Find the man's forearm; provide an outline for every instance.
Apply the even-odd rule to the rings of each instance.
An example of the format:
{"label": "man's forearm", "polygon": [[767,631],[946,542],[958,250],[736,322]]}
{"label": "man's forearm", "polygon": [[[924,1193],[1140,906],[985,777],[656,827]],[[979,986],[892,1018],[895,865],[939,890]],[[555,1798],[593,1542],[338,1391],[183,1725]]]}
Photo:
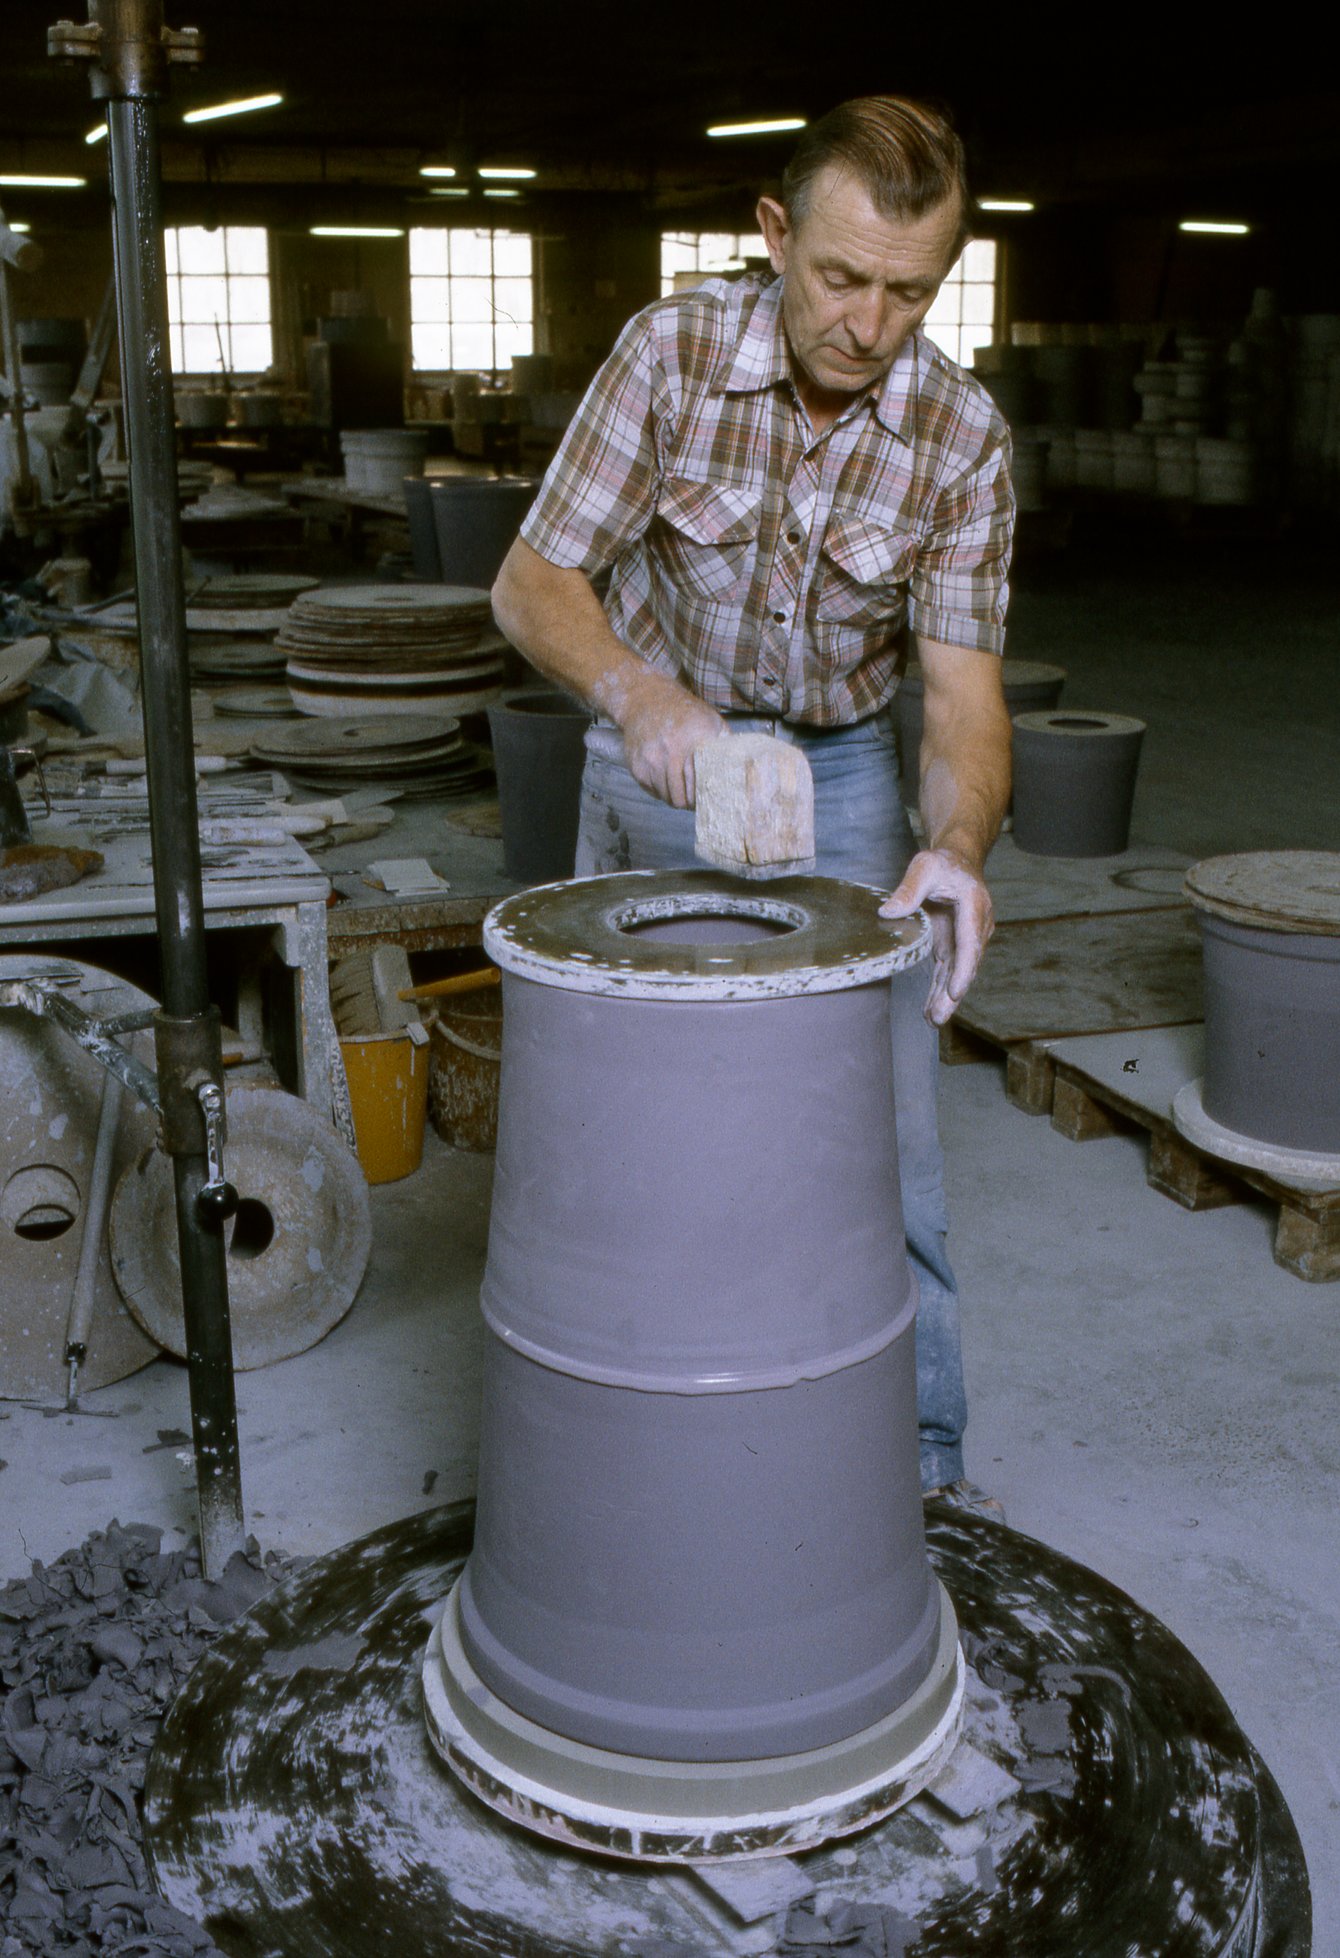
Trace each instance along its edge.
{"label": "man's forearm", "polygon": [[[961,673],[944,670],[944,662],[926,661],[923,648],[925,683],[923,735],[920,754],[921,808],[928,849],[949,851],[979,874],[998,835],[1009,801],[1011,781],[1011,725],[999,686],[998,670],[985,669],[991,683],[963,685]],[[972,680],[979,683],[978,661],[987,656],[967,655],[973,664]]]}
{"label": "man's forearm", "polygon": [[675,678],[652,669],[618,639],[584,573],[553,566],[519,539],[510,550],[491,593],[495,616],[506,637],[547,677],[570,690],[622,729],[629,769],[645,789],[677,807],[692,807],[696,796],[692,754],[698,745],[725,732],[721,717]]}

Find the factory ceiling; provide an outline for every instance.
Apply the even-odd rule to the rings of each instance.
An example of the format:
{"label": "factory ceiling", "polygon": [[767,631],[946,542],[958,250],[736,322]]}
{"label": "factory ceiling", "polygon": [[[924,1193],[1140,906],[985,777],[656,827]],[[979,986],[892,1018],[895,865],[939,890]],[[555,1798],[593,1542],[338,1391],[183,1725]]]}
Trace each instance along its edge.
{"label": "factory ceiling", "polygon": [[[1213,43],[1201,21],[1127,22],[1101,54],[1075,41],[1074,21],[1050,31],[1029,11],[995,9],[990,24],[967,25],[957,10],[818,9],[723,0],[709,9],[639,7],[615,0],[559,8],[532,0],[386,0],[368,9],[320,0],[168,0],[168,23],[199,26],[206,40],[203,66],[176,71],[163,129],[168,182],[358,188],[380,203],[429,197],[424,162],[456,168],[456,186],[476,184],[479,165],[524,164],[539,172],[522,197],[582,189],[634,192],[663,210],[752,195],[783,161],[791,138],[708,139],[709,124],[765,116],[815,116],[843,96],[887,88],[950,102],[967,138],[979,192],[1073,204],[1141,206],[1155,196],[1235,209],[1275,199],[1300,171],[1324,169],[1340,151],[1340,102],[1329,79],[1313,82],[1284,47]],[[98,186],[103,166],[82,137],[96,119],[83,74],[46,57],[45,28],[64,11],[83,19],[82,0],[6,0],[0,71],[0,171],[81,171]],[[283,93],[279,107],[189,128],[179,120],[186,109],[268,91]]]}

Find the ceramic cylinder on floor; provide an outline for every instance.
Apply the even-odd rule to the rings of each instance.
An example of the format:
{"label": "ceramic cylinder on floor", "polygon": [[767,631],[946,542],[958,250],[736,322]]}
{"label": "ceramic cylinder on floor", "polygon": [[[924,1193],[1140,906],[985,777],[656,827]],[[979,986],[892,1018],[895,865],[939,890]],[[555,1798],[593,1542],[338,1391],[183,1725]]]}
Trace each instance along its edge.
{"label": "ceramic cylinder on floor", "polygon": [[1286,1149],[1340,1157],[1340,853],[1279,851],[1219,857],[1194,865],[1186,884],[1201,925],[1205,990],[1205,1059],[1202,1097],[1205,1115],[1228,1130]]}
{"label": "ceramic cylinder on floor", "polygon": [[571,696],[559,690],[539,688],[512,692],[487,710],[498,784],[504,864],[508,876],[522,883],[546,883],[571,876],[575,857],[585,752],[584,735],[591,722],[590,713]]}
{"label": "ceramic cylinder on floor", "polygon": [[707,1855],[723,1853],[731,1817],[810,1811],[808,1841],[857,1825],[845,1800],[859,1782],[866,1820],[898,1803],[952,1742],[958,1664],[947,1604],[925,1557],[919,1486],[912,1285],[903,1244],[889,1033],[889,973],[923,954],[923,925],[893,934],[860,886],[797,877],[757,895],[716,872],[642,873],[572,882],[507,900],[486,923],[485,948],[504,970],[505,1026],[496,1178],[483,1302],[487,1333],[476,1545],[424,1666],[429,1730],[450,1764],[488,1801],[555,1836],[589,1823],[585,1841],[638,1857],[675,1816]]}
{"label": "ceramic cylinder on floor", "polygon": [[1127,848],[1144,723],[1131,717],[1107,713],[1056,710],[1015,715],[1013,722],[1014,789],[1014,841],[1021,850],[1044,856],[1074,858],[1116,855]]}

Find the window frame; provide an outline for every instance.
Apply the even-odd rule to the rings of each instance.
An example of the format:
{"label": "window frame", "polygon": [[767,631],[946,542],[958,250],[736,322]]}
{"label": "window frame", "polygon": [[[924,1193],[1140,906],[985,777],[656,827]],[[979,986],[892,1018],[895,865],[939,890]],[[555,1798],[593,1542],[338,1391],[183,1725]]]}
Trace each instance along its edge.
{"label": "window frame", "polygon": [[[534,353],[536,301],[535,239],[532,233],[501,225],[442,224],[410,227],[406,246],[407,314],[409,325],[411,371],[418,376],[460,372],[496,376],[508,373],[512,358]],[[453,237],[468,237],[478,244],[487,241],[488,271],[453,270]],[[453,289],[486,285],[485,316],[474,321],[464,318],[452,310]],[[490,362],[455,357],[457,330],[477,330],[488,327]],[[498,270],[498,240],[525,241],[529,270]],[[425,249],[423,241],[443,239],[445,272],[416,270],[416,259]],[[445,333],[446,360],[420,358],[420,332]],[[416,296],[428,285],[444,287],[445,313],[416,308]],[[505,305],[499,303],[499,288],[523,283],[528,289],[528,316],[516,309],[516,295],[509,294]],[[499,360],[499,329],[517,334],[519,342]]]}
{"label": "window frame", "polygon": [[[174,380],[216,379],[261,375],[273,366],[275,358],[275,316],[271,240],[268,227],[261,225],[223,225],[216,227],[190,225],[164,227],[170,361]],[[206,319],[187,315],[188,288],[195,279],[223,280],[224,315]],[[223,261],[222,270],[199,272],[183,268],[183,239],[194,233],[220,242]],[[257,272],[249,267],[234,270],[230,263],[230,243],[238,232],[262,239],[264,246],[265,272]],[[265,285],[264,319],[234,316],[236,290],[242,282]],[[243,329],[249,337],[257,329],[265,330],[265,360],[237,360],[236,334]],[[207,365],[192,364],[186,358],[187,334],[215,333],[212,357]],[[231,249],[241,251],[240,243],[231,242]]]}

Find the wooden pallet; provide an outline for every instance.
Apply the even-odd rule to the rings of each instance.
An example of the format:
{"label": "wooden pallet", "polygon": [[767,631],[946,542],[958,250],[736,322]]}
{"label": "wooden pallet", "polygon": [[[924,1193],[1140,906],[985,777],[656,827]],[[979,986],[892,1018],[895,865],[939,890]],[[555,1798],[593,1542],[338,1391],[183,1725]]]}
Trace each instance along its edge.
{"label": "wooden pallet", "polygon": [[[1185,1083],[1203,1072],[1203,1028],[1188,1026],[1065,1039],[1045,1044],[1052,1084],[1051,1121],[1054,1129],[1076,1142],[1141,1129],[1150,1137],[1146,1172],[1148,1184],[1188,1210],[1199,1211],[1244,1201],[1254,1192],[1278,1207],[1273,1252],[1276,1263],[1305,1281],[1321,1282],[1340,1278],[1340,1188],[1315,1190],[1246,1165],[1221,1163],[1180,1134],[1172,1119],[1172,1098]],[[1033,1083],[1042,1080],[1041,1055],[1031,1056]]]}

